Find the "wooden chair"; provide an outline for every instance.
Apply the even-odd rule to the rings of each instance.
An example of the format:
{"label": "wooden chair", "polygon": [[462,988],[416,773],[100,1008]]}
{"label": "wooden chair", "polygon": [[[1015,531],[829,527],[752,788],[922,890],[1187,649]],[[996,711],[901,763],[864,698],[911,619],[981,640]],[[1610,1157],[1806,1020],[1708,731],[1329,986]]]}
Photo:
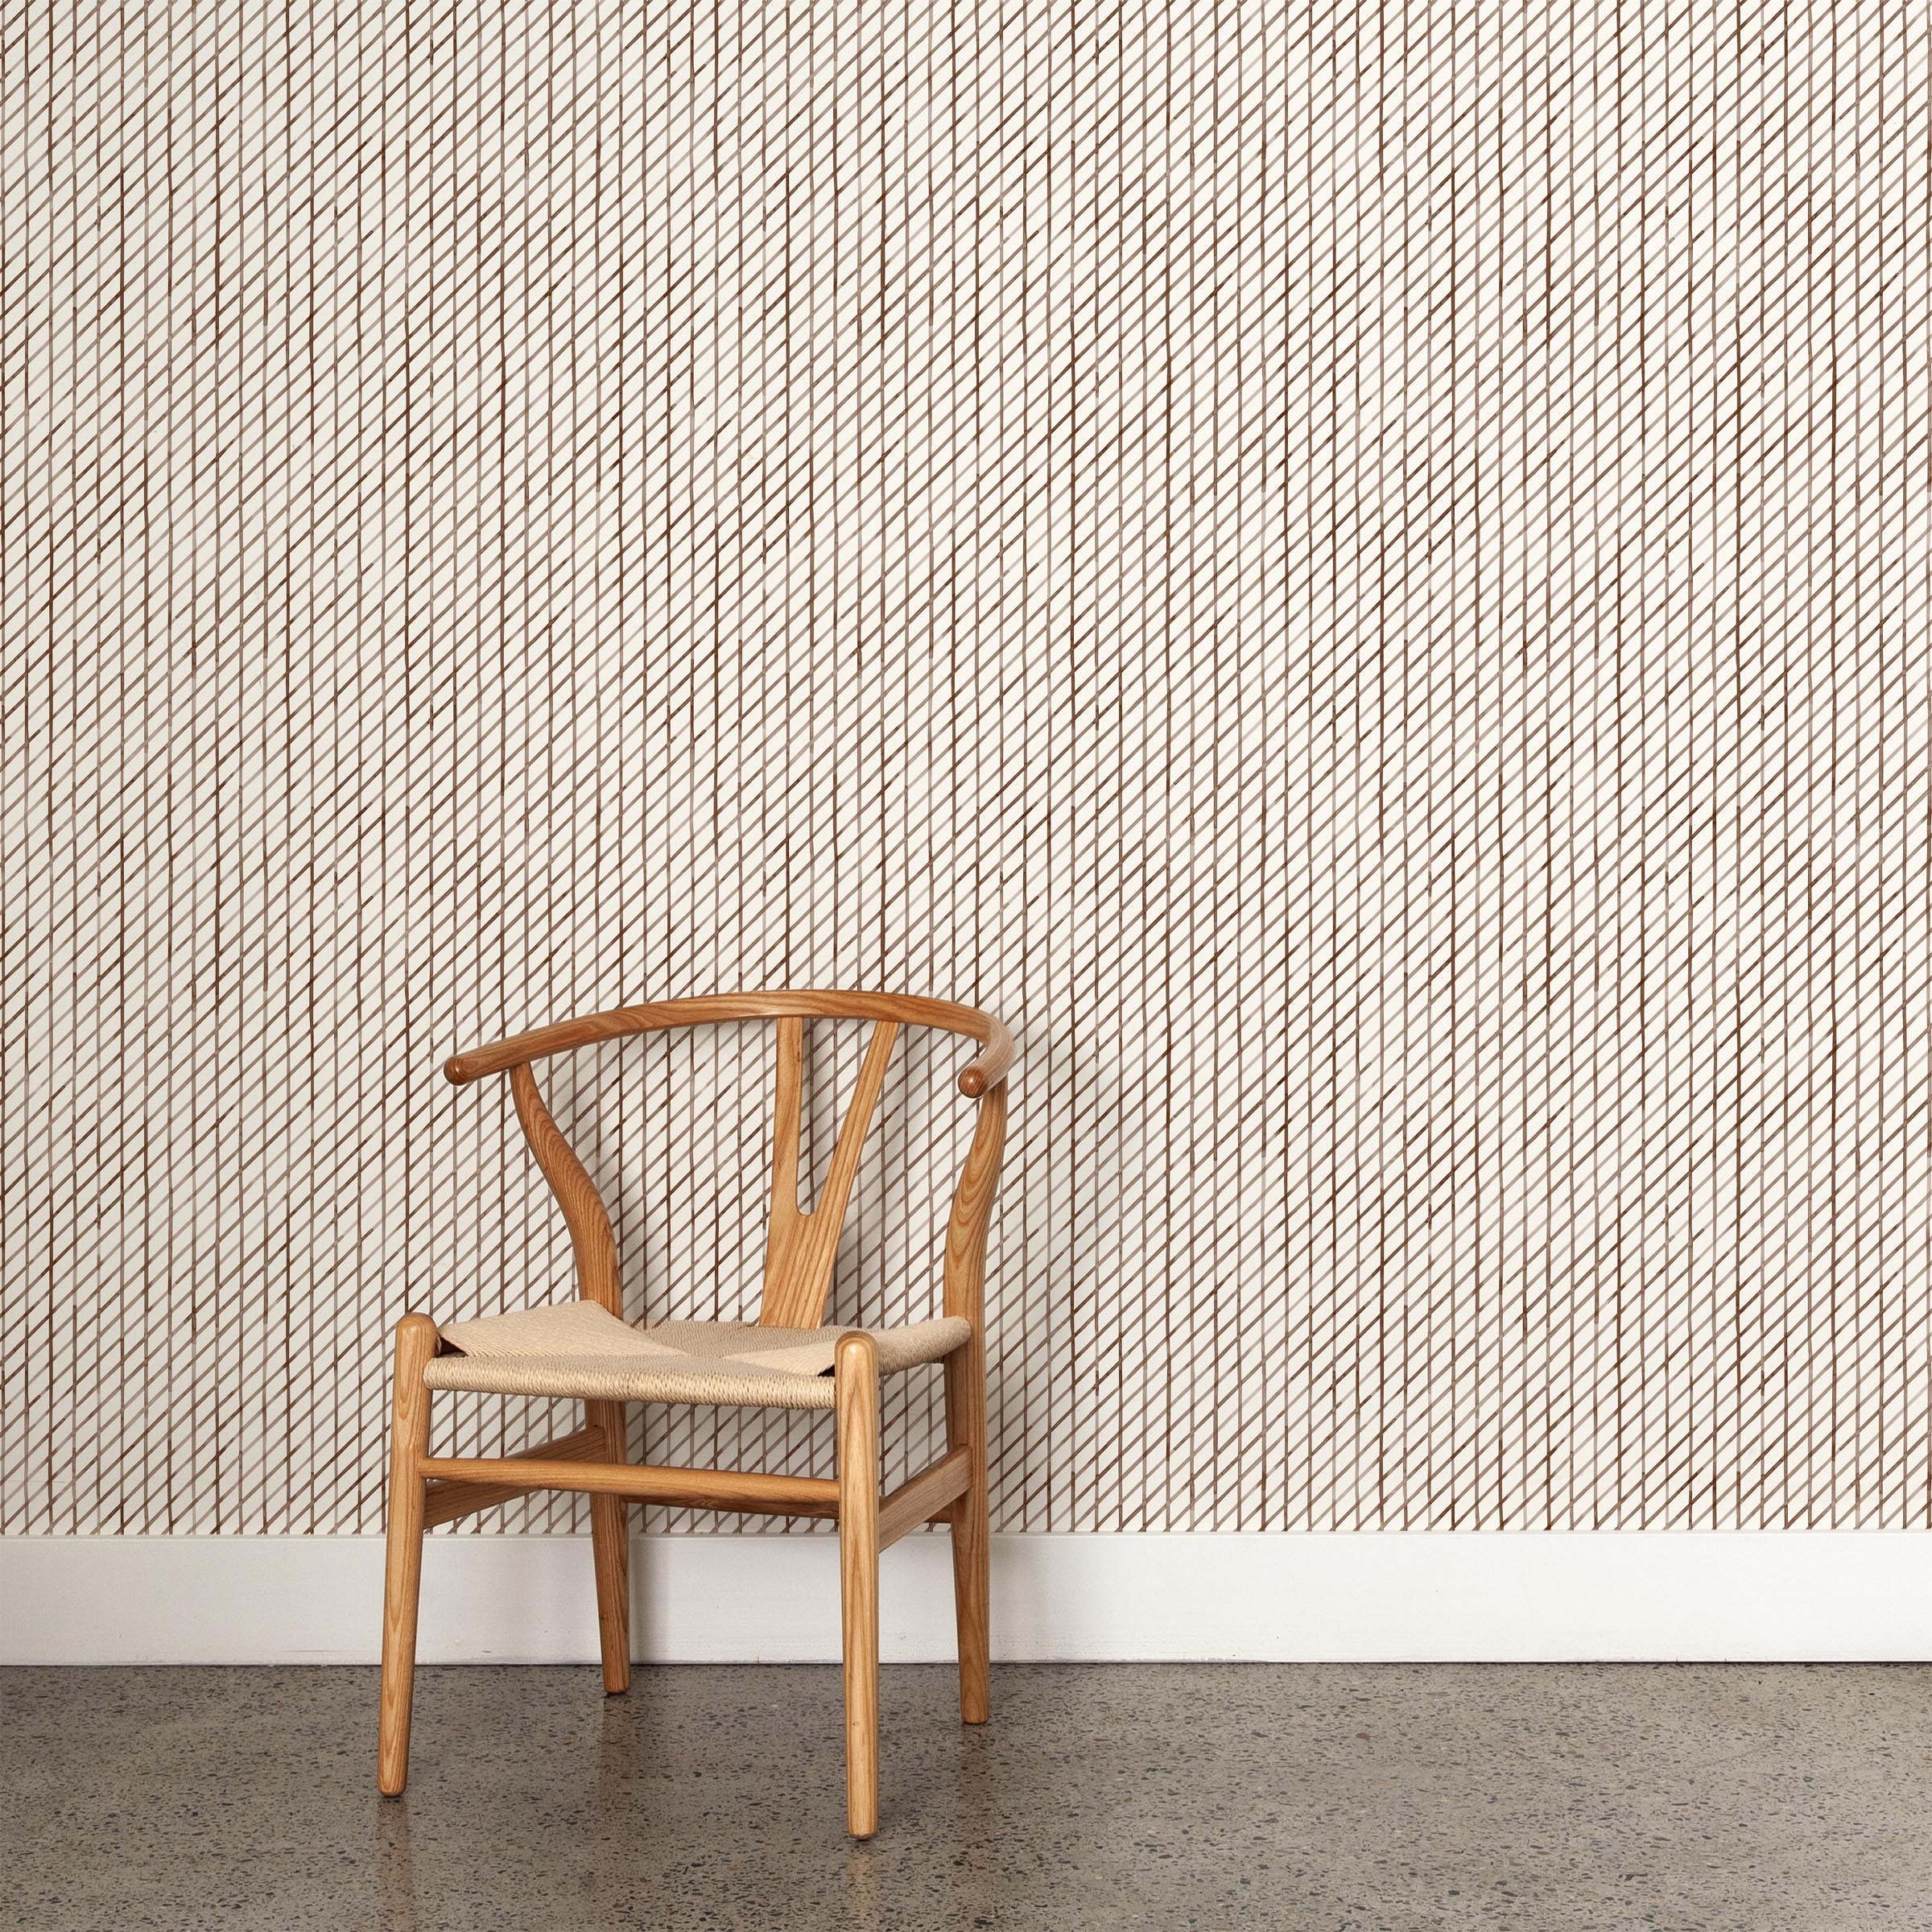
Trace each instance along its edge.
{"label": "wooden chair", "polygon": [[[982,1294],[986,1236],[1004,1138],[1011,1036],[991,1015],[940,1000],[864,993],[809,991],[737,993],[645,1004],[552,1025],[448,1060],[444,1071],[455,1084],[507,1071],[526,1139],[560,1204],[572,1241],[579,1300],[452,1326],[411,1312],[396,1327],[378,1780],[384,1794],[401,1793],[407,1778],[423,1537],[426,1530],[541,1488],[589,1493],[604,1686],[609,1695],[627,1690],[630,1672],[627,1505],[634,1502],[836,1519],[840,1542],[848,1828],[861,1839],[877,1829],[877,1561],[881,1550],[921,1523],[951,1525],[963,1721],[978,1724],[989,1715],[988,1506]],[[778,1022],[774,1185],[761,1308],[757,1324],[680,1323],[638,1330],[624,1323],[611,1222],[594,1186],[544,1106],[531,1067],[536,1060],[588,1045],[673,1027],[756,1019]],[[846,1203],[898,1031],[910,1024],[971,1036],[983,1049],[958,1077],[979,1114],[946,1229],[941,1319],[875,1333],[821,1327]],[[625,1403],[634,1400],[831,1408],[836,1414],[836,1480],[628,1464]],[[585,1402],[584,1427],[503,1460],[431,1455],[429,1406],[436,1389],[573,1397]],[[814,1018],[871,1019],[873,1033],[819,1199],[809,1211],[798,1203],[806,1022]],[[887,1496],[879,1491],[879,1376],[931,1360],[943,1361],[947,1454]]]}

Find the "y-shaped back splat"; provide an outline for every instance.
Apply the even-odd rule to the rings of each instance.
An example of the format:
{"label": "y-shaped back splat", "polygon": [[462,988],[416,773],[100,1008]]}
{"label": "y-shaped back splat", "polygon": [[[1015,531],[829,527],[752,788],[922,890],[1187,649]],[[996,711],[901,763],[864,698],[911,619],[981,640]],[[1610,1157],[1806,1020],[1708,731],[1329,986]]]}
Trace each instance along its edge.
{"label": "y-shaped back splat", "polygon": [[879,1021],[873,1034],[818,1200],[809,1212],[799,1207],[800,1136],[803,1088],[804,1020],[788,1016],[777,1022],[778,1062],[773,1196],[760,1324],[787,1327],[815,1327],[822,1324],[849,1194],[898,1029],[897,1022]]}

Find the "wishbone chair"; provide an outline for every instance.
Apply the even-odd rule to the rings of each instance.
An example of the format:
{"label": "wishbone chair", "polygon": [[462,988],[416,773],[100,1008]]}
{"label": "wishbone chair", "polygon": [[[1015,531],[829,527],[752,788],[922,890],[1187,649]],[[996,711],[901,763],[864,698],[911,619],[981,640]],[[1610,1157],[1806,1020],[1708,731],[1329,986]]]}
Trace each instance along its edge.
{"label": "wishbone chair", "polygon": [[[935,998],[831,990],[747,993],[658,1001],[566,1021],[450,1059],[444,1072],[457,1085],[506,1071],[526,1141],[560,1205],[572,1239],[579,1299],[457,1324],[410,1312],[396,1326],[378,1778],[383,1794],[400,1794],[407,1780],[423,1534],[428,1529],[543,1488],[589,1493],[604,1689],[621,1694],[630,1682],[627,1505],[639,1503],[836,1520],[840,1551],[848,1826],[852,1836],[869,1837],[877,1827],[878,1555],[920,1524],[944,1521],[952,1530],[962,1720],[983,1724],[989,1711],[988,1498],[982,1294],[987,1234],[1004,1139],[1011,1035],[991,1014]],[[531,1067],[538,1059],[586,1046],[671,1028],[767,1018],[777,1022],[773,1198],[758,1323],[667,1323],[638,1329],[624,1321],[611,1221],[595,1187],[545,1107]],[[822,1325],[846,1205],[896,1037],[906,1025],[968,1035],[982,1048],[957,1080],[979,1113],[946,1229],[940,1318],[872,1332]],[[630,1401],[831,1409],[836,1415],[836,1479],[629,1464],[625,1406]],[[430,1402],[437,1389],[580,1398],[584,1426],[504,1459],[440,1457],[429,1454]],[[872,1020],[872,1035],[818,1199],[809,1210],[798,1203],[806,1026],[813,1018]],[[943,1361],[947,1452],[888,1495],[879,1489],[880,1376]]]}

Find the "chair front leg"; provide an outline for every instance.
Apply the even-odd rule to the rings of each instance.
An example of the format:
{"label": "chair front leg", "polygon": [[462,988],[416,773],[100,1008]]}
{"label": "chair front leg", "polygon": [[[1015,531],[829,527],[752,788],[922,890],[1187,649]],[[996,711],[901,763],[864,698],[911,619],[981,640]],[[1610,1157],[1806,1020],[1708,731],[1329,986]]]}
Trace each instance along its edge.
{"label": "chair front leg", "polygon": [[[603,1682],[606,1695],[621,1695],[629,1689],[630,1672],[630,1649],[628,1530],[629,1503],[621,1496],[593,1496],[591,1505],[593,1553],[597,1596]],[[586,1404],[587,1421],[604,1432],[607,1460],[621,1463],[627,1460],[626,1407],[621,1402],[595,1402]]]}
{"label": "chair front leg", "polygon": [[835,1408],[836,1415],[848,1821],[851,1836],[871,1837],[877,1825],[878,1727],[879,1389],[875,1346],[870,1335],[861,1332],[840,1336],[835,1354]]}
{"label": "chair front leg", "polygon": [[426,1485],[419,1468],[429,1445],[430,1397],[422,1372],[440,1348],[437,1326],[427,1317],[413,1314],[404,1316],[394,1331],[395,1352],[379,1713],[378,1786],[387,1795],[400,1794],[407,1782],[420,1582]]}

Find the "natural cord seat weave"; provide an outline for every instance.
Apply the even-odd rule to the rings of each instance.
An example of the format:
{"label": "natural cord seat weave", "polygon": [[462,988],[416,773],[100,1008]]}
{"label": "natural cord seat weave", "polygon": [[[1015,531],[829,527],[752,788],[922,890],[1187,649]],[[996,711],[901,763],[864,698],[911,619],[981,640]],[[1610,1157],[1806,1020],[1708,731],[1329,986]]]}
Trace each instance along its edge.
{"label": "natural cord seat weave", "polygon": [[971,1340],[972,1324],[962,1318],[943,1318],[894,1328],[862,1331],[844,1327],[781,1327],[741,1323],[670,1322],[641,1329],[593,1302],[576,1302],[521,1310],[501,1316],[440,1326],[439,1333],[448,1350],[424,1364],[423,1383],[436,1389],[524,1396],[831,1410],[835,1405],[834,1359],[840,1336],[861,1331],[871,1335],[881,1375],[939,1361]]}

